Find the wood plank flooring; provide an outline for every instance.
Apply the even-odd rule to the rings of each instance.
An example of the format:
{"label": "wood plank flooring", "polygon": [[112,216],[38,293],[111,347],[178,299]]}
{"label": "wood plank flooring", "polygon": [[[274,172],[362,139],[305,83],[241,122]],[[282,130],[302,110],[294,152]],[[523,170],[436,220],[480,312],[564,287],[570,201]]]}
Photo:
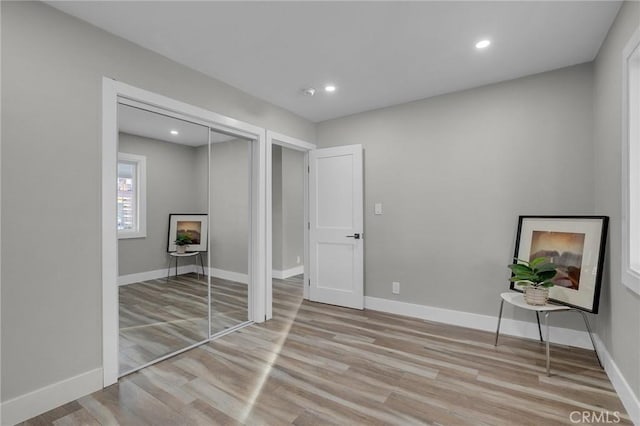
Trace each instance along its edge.
{"label": "wood plank flooring", "polygon": [[[206,278],[201,275],[199,281],[195,272],[170,278],[146,281],[119,287],[119,312],[120,316],[119,353],[119,370],[121,374],[176,351],[207,339],[208,335],[207,286]],[[212,277],[211,326],[213,334],[247,321],[248,316],[247,303],[247,285]]]}
{"label": "wood plank flooring", "polygon": [[311,425],[328,424],[343,425],[422,424],[445,425],[568,425],[572,411],[620,411],[622,424],[631,424],[604,371],[599,368],[592,351],[552,344],[552,377],[546,377],[544,346],[538,341],[501,337],[501,345],[494,349],[492,333],[439,324],[371,311],[358,311],[302,301],[302,283],[274,280],[274,319],[263,324],[250,326],[121,379],[119,383],[27,421],[24,425],[241,425]]}

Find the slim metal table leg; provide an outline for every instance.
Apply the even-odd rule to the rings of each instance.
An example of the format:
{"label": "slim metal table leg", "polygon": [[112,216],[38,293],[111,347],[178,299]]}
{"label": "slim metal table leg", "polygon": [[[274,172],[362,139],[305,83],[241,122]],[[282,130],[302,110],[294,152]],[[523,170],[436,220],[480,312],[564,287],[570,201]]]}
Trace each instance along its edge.
{"label": "slim metal table leg", "polygon": [[543,342],[543,340],[541,328],[540,322],[539,313],[540,312],[536,311],[537,325],[538,325],[540,341]]}
{"label": "slim metal table leg", "polygon": [[204,280],[205,275],[206,277],[205,272],[204,266],[203,259],[201,251],[199,254],[201,266],[202,268],[202,272],[203,278]]}
{"label": "slim metal table leg", "polygon": [[176,260],[175,269],[175,276],[177,280],[178,277],[178,257],[176,257],[175,262]]}
{"label": "slim metal table leg", "polygon": [[171,256],[170,255],[168,265],[167,278],[167,282],[169,281],[170,277],[170,275],[171,265],[173,257]]}
{"label": "slim metal table leg", "polygon": [[585,323],[590,339],[593,346],[596,357],[600,367],[603,368],[603,366],[598,354],[594,339],[593,339],[591,327],[590,327],[587,316],[586,315],[583,311],[577,310],[575,310],[581,314]]}
{"label": "slim metal table leg", "polygon": [[550,346],[549,323],[548,319],[549,315],[549,312],[545,312],[545,316],[544,321],[545,319],[546,337],[546,366],[547,376],[550,376]]}
{"label": "slim metal table leg", "polygon": [[496,334],[494,346],[497,346],[498,342],[499,333],[500,329],[502,312],[503,312],[504,299],[502,299],[500,305],[498,320]]}

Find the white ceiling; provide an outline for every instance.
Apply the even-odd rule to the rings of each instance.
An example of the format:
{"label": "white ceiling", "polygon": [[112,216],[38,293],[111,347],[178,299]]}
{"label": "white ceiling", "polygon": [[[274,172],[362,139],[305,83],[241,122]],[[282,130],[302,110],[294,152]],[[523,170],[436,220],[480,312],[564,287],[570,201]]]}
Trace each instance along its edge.
{"label": "white ceiling", "polygon": [[[208,127],[126,105],[118,104],[118,125],[119,131],[148,138],[195,147],[208,144]],[[212,131],[211,135],[211,139],[213,143],[229,141],[235,137]],[[172,129],[178,131],[177,135],[170,134]]]}
{"label": "white ceiling", "polygon": [[[360,112],[528,75],[593,60],[622,3],[616,1],[450,2],[179,2],[172,1],[144,2],[95,2],[77,1],[73,2],[49,2],[52,6],[238,88],[316,122]],[[300,90],[312,86],[320,89],[329,81],[339,88],[331,95],[318,90],[314,97],[305,97]],[[492,39],[492,46],[482,51],[475,50],[474,43],[483,38]]]}

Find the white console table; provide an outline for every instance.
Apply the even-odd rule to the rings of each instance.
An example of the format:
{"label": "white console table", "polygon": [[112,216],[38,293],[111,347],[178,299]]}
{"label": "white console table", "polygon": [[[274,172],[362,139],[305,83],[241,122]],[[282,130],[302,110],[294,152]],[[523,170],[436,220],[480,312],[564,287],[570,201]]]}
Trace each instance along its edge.
{"label": "white console table", "polygon": [[[591,329],[586,316],[585,312],[568,306],[562,305],[547,304],[542,306],[530,305],[525,302],[523,293],[514,292],[506,292],[501,294],[501,300],[495,342],[494,346],[497,346],[498,342],[502,313],[503,311],[504,301],[519,308],[531,311],[535,311],[537,319],[540,336],[540,340],[546,342],[546,366],[547,376],[550,376],[550,350],[548,318],[551,312],[570,311],[579,312],[583,318],[599,364],[602,368],[602,364],[598,355],[593,338]],[[546,338],[543,340],[539,316],[540,313],[544,313],[545,329]]]}
{"label": "white console table", "polygon": [[[192,252],[181,253],[173,252],[169,252],[169,263],[167,277],[167,282],[170,277],[171,264],[175,258],[175,276],[178,277],[178,259],[183,258],[191,257],[196,256],[196,266],[199,257],[203,277],[205,274],[204,266],[201,252],[197,251]],[[197,272],[197,279],[201,278],[199,272]]]}

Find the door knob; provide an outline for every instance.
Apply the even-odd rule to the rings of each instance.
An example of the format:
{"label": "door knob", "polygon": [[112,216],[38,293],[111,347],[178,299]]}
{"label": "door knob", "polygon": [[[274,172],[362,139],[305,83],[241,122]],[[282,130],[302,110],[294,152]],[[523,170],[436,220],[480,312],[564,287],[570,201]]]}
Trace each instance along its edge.
{"label": "door knob", "polygon": [[346,237],[350,238],[359,239],[360,239],[360,235],[359,233],[355,233],[352,235],[347,235]]}

